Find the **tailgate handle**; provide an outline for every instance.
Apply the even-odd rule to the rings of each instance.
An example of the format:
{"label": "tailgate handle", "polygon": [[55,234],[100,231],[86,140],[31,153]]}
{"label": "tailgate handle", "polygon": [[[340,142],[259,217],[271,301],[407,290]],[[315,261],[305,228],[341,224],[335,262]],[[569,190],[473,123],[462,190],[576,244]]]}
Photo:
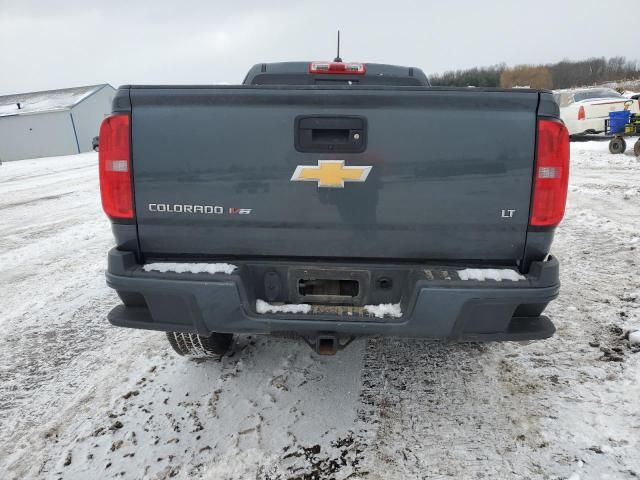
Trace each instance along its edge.
{"label": "tailgate handle", "polygon": [[326,152],[345,153],[362,153],[366,148],[367,129],[366,118],[358,116],[329,116],[316,115],[312,116],[298,116],[295,121],[294,137],[295,149],[301,152],[309,152],[322,153]]}

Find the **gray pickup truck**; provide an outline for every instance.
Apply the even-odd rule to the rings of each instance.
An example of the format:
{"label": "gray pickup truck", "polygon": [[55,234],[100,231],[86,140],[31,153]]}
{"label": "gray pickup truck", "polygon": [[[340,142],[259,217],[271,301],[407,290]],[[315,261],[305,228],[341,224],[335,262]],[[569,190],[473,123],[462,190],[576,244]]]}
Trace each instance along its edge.
{"label": "gray pickup truck", "polygon": [[528,89],[432,88],[421,69],[388,65],[334,62],[287,62],[254,65],[241,86],[122,86],[113,101],[113,115],[105,119],[100,130],[99,168],[103,207],[111,222],[117,246],[108,253],[107,283],[123,301],[107,317],[116,326],[165,331],[172,346],[182,355],[222,354],[231,346],[233,334],[297,334],[322,354],[331,354],[359,335],[377,335],[479,341],[543,339],[555,333],[553,323],[541,312],[559,293],[559,262],[549,254],[555,229],[564,215],[569,169],[568,135],[551,92]]}

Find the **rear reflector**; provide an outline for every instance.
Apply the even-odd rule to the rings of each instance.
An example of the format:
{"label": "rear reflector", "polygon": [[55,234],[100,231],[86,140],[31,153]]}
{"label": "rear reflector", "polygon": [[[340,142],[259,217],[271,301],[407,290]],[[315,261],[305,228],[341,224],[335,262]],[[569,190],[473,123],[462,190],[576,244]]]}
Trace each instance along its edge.
{"label": "rear reflector", "polygon": [[585,112],[585,110],[584,106],[580,106],[579,108],[578,115],[578,120],[584,120],[586,117]]}
{"label": "rear reflector", "polygon": [[363,75],[366,73],[365,64],[352,62],[348,63],[340,62],[312,62],[309,66],[309,73],[316,74],[340,74]]}
{"label": "rear reflector", "polygon": [[564,216],[567,195],[569,174],[569,137],[567,129],[562,122],[554,120],[538,120],[536,171],[534,178],[533,201],[530,222],[530,226],[551,227],[558,225]]}
{"label": "rear reflector", "polygon": [[132,197],[130,143],[130,119],[128,114],[115,114],[104,119],[100,128],[99,153],[99,169],[101,198],[104,211],[111,219],[134,219],[134,214]]}

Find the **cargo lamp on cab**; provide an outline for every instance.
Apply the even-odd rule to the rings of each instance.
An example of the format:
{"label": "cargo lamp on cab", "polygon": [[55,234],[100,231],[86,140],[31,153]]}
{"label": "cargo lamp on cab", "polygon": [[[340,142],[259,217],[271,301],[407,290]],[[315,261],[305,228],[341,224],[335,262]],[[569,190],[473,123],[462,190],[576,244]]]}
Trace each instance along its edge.
{"label": "cargo lamp on cab", "polygon": [[310,63],[309,68],[309,73],[314,74],[338,74],[359,75],[363,75],[367,72],[364,63],[350,62],[347,63],[343,62],[324,62],[320,61]]}
{"label": "cargo lamp on cab", "polygon": [[343,62],[340,56],[340,32],[338,29],[337,36],[337,51],[336,56],[332,62],[324,61],[319,61],[311,62],[309,66],[309,74],[331,74],[362,75],[366,74],[366,69],[364,63],[352,62]]}

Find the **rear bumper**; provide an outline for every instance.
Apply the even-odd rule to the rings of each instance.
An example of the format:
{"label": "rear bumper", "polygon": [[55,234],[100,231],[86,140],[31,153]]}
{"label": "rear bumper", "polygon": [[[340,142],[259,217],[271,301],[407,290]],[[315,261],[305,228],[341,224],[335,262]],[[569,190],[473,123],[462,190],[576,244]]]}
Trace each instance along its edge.
{"label": "rear bumper", "polygon": [[[526,279],[515,282],[507,281],[464,281],[457,278],[440,279],[418,278],[403,296],[401,303],[403,315],[399,318],[382,318],[328,314],[260,314],[255,311],[255,300],[250,296],[251,286],[245,285],[241,274],[187,274],[146,272],[136,262],[133,254],[113,249],[109,254],[107,284],[122,294],[145,300],[115,307],[108,315],[109,321],[116,326],[166,331],[190,332],[208,336],[211,332],[243,333],[297,332],[303,334],[326,332],[348,335],[374,335],[437,338],[470,341],[532,340],[550,337],[556,331],[548,317],[540,315],[548,303],[557,297],[559,292],[559,267],[556,259],[533,263]],[[424,272],[425,264],[413,267]]]}

